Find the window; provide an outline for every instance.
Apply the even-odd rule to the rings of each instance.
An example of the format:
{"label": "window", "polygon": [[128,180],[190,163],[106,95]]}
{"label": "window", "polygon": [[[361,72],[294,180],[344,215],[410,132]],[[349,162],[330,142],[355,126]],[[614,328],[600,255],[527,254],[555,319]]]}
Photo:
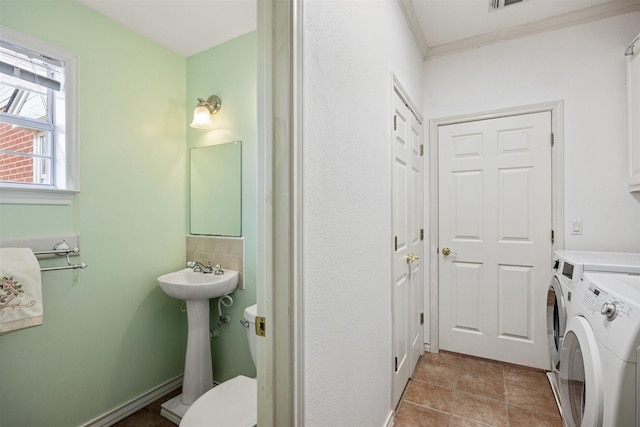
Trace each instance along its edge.
{"label": "window", "polygon": [[70,53],[0,25],[0,203],[68,204],[79,189],[78,172],[78,150],[76,126],[77,96],[77,57]]}

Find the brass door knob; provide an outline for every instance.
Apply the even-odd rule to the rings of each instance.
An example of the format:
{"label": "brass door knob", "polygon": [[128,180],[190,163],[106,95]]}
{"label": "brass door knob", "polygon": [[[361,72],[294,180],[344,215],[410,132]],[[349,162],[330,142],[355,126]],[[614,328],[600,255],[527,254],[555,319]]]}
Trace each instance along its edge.
{"label": "brass door knob", "polygon": [[408,264],[413,262],[419,260],[419,256],[418,255],[410,254],[405,256],[405,259]]}
{"label": "brass door knob", "polygon": [[451,254],[457,255],[457,253],[451,251],[450,248],[446,247],[444,247],[441,252],[445,256],[449,256]]}

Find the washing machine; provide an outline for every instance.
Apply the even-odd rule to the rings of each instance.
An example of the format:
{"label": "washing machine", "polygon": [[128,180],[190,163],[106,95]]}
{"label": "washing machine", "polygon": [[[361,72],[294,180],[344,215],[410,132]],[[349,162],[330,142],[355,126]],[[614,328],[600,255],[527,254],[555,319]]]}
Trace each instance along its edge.
{"label": "washing machine", "polygon": [[631,274],[640,274],[640,253],[599,252],[583,251],[568,251],[563,250],[555,252],[554,272],[548,289],[547,302],[547,333],[551,364],[550,369],[547,375],[555,397],[560,413],[562,413],[559,390],[559,378],[562,344],[567,322],[575,313],[575,302],[573,296],[574,291],[581,280],[585,272],[607,272]]}
{"label": "washing machine", "polygon": [[578,287],[574,290],[575,314],[567,323],[561,351],[560,374],[560,391],[563,422],[566,427],[634,427],[640,427],[640,408],[638,402],[640,395],[640,374],[637,368],[640,355],[640,275],[601,273],[585,273]]}

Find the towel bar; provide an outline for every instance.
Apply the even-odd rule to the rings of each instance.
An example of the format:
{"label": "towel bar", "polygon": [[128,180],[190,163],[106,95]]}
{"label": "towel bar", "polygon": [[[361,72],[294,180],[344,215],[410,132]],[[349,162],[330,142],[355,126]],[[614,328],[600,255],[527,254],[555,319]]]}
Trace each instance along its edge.
{"label": "towel bar", "polygon": [[41,268],[40,271],[52,271],[74,269],[84,269],[88,267],[88,265],[84,263],[76,264],[72,264],[69,257],[73,254],[78,255],[80,250],[76,247],[71,249],[68,244],[64,240],[60,242],[53,246],[53,250],[32,252],[35,255],[48,255],[55,254],[61,256],[66,256],[67,266]]}
{"label": "towel bar", "polygon": [[36,251],[32,252],[37,256],[40,255],[44,255],[55,254],[61,256],[66,255],[68,260],[69,254],[79,254],[79,250],[77,247],[71,248],[64,239],[54,245],[52,250],[42,251]]}
{"label": "towel bar", "polygon": [[54,271],[58,270],[77,269],[84,269],[88,267],[86,263],[82,263],[80,264],[73,264],[65,266],[57,267],[53,267],[41,268],[40,271]]}
{"label": "towel bar", "polygon": [[70,248],[68,249],[63,249],[55,250],[43,251],[33,252],[34,255],[39,255],[56,254],[61,255],[74,254],[78,254],[80,249],[76,248]]}

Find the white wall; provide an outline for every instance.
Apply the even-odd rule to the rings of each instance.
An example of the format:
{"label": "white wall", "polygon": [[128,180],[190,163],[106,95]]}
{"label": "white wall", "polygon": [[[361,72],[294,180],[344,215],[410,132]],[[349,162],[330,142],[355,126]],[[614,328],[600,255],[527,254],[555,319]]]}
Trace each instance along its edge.
{"label": "white wall", "polygon": [[334,2],[319,0],[304,2],[304,184],[304,250],[304,320],[305,336],[304,353],[305,424],[312,426],[383,426],[391,412],[391,144],[391,72],[395,73],[416,104],[421,105],[422,61],[396,0]]}
{"label": "white wall", "polygon": [[[505,42],[426,61],[424,65],[424,112],[427,119],[558,100],[564,100],[565,248],[579,250],[624,251],[640,251],[640,201],[628,193],[626,181],[627,167],[625,78],[625,48],[640,29],[640,14],[636,12],[569,28]],[[570,235],[569,221],[580,217],[583,221],[583,235]]]}

